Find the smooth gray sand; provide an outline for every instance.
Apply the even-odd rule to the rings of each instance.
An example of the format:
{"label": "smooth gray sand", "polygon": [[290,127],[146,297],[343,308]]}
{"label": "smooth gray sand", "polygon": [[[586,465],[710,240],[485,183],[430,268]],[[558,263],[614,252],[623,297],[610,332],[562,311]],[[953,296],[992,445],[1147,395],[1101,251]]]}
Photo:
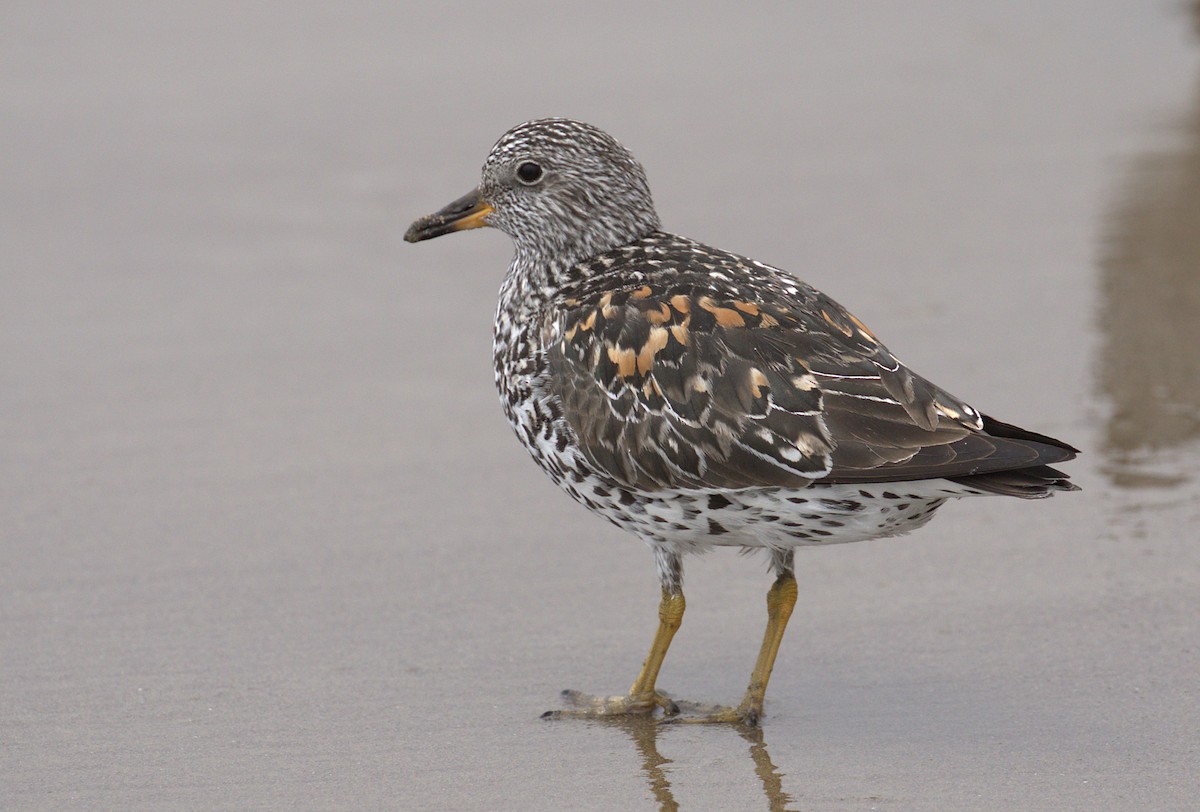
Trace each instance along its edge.
{"label": "smooth gray sand", "polygon": [[[38,3],[9,0],[0,9],[0,535],[0,809],[1195,809],[1200,745],[1200,383],[1200,45],[1184,3],[789,4],[765,11],[626,3],[570,12],[556,4]],[[845,303],[914,368],[997,417],[1071,440],[1087,452],[1069,470],[1086,491],[1036,503],[984,498],[947,507],[929,527],[908,538],[803,552],[797,564],[802,596],[778,662],[761,738],[726,729],[540,722],[563,688],[615,693],[629,686],[652,634],[658,590],[649,551],[561,496],[512,439],[493,394],[489,338],[496,291],[511,252],[504,235],[483,231],[411,247],[400,240],[407,223],[470,189],[491,142],[517,121],[566,114],[609,129],[645,162],[667,228],[790,269]],[[720,552],[687,563],[688,612],[660,682],[679,697],[730,702],[741,696],[765,618],[766,563]]]}

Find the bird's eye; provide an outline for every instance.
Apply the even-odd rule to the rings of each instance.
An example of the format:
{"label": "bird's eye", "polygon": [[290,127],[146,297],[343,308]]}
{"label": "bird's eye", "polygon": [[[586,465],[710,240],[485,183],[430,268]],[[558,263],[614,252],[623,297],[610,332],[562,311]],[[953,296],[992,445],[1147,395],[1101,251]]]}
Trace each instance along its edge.
{"label": "bird's eye", "polygon": [[544,173],[542,167],[537,163],[530,161],[525,161],[518,166],[516,172],[518,179],[523,183],[529,185],[535,184],[542,179]]}

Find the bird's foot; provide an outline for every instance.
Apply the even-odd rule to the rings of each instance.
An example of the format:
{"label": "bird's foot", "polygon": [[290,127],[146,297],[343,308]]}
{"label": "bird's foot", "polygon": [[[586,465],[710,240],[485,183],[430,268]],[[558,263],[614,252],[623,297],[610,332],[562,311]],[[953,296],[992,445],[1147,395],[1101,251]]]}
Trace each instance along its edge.
{"label": "bird's foot", "polygon": [[596,696],[568,689],[562,692],[563,699],[573,707],[565,709],[548,711],[541,715],[543,719],[571,718],[588,718],[635,715],[651,716],[657,708],[662,708],[665,716],[674,717],[680,713],[679,705],[666,694],[660,691],[654,691],[623,696]]}
{"label": "bird's foot", "polygon": [[747,699],[736,707],[717,705],[704,705],[696,703],[679,703],[680,709],[689,715],[680,715],[665,721],[676,724],[729,724],[752,728],[757,727],[762,716],[762,703]]}

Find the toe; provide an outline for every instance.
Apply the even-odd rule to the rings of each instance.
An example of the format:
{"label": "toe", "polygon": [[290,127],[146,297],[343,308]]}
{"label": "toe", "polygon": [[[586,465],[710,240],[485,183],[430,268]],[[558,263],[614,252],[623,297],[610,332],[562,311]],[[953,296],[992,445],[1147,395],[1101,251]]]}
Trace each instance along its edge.
{"label": "toe", "polygon": [[564,702],[571,708],[562,710],[548,711],[540,718],[551,719],[570,717],[591,717],[637,715],[652,715],[657,708],[662,708],[665,717],[673,717],[680,714],[680,705],[663,692],[657,692],[625,696],[595,696],[579,691],[568,689],[560,692]]}

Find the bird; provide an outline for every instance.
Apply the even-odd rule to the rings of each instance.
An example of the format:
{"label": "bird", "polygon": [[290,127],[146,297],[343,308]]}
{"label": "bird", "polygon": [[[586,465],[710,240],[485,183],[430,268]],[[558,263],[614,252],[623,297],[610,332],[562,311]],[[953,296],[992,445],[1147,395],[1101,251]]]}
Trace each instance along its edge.
{"label": "bird", "polygon": [[[508,422],[537,465],[574,500],[645,542],[653,553],[661,587],[659,622],[648,654],[628,693],[602,697],[564,690],[569,707],[545,713],[549,717],[663,716],[667,720],[758,726],[780,643],[799,594],[793,562],[796,548],[894,537],[922,526],[949,500],[986,494],[1038,499],[1079,488],[1052,465],[1072,459],[1079,451],[1065,442],[994,419],[909,369],[857,317],[824,293],[776,267],[662,230],[643,167],[620,142],[596,126],[565,118],[543,118],[516,125],[498,140],[487,155],[477,189],[413,223],[403,237],[413,243],[464,230],[490,226],[509,235],[516,250],[501,285],[494,327],[493,356],[496,387]],[[767,593],[767,625],[746,692],[736,707],[681,703],[656,686],[660,668],[685,612],[683,558],[716,547],[766,551],[775,578]]]}

